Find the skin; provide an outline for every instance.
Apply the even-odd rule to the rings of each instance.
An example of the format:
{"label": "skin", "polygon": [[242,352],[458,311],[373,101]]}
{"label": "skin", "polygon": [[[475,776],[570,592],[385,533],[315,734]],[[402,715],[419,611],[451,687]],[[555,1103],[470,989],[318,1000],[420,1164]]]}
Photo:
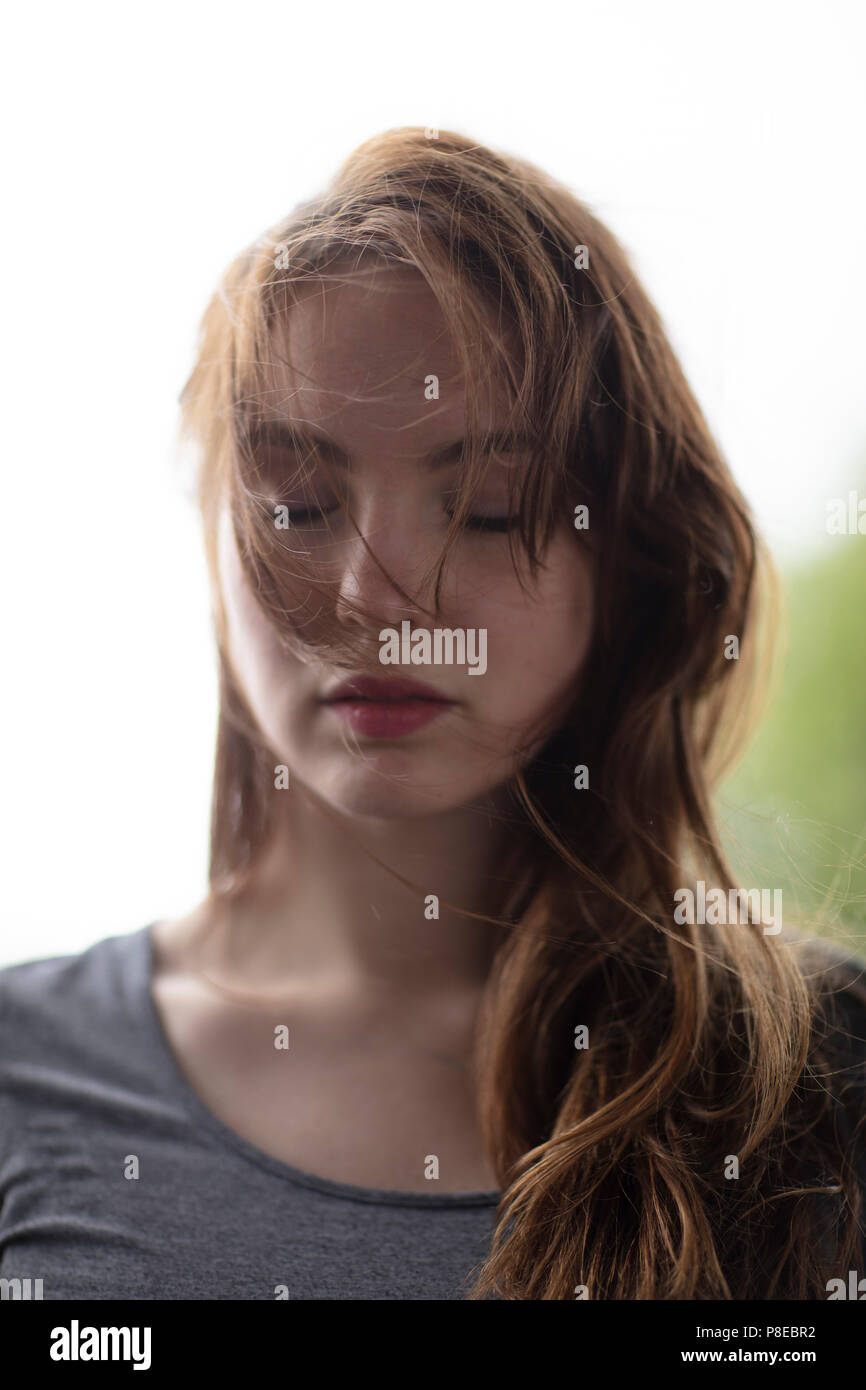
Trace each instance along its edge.
{"label": "skin", "polygon": [[[201,1097],[223,1121],[276,1158],[336,1180],[401,1191],[485,1191],[497,1185],[482,1149],[468,1065],[480,995],[500,930],[449,911],[446,900],[474,912],[491,911],[491,885],[507,845],[502,819],[503,787],[518,765],[511,749],[578,684],[592,631],[592,567],[567,514],[550,544],[536,589],[527,596],[517,582],[506,536],[464,533],[446,572],[442,614],[436,621],[417,615],[372,562],[339,510],[330,517],[335,533],[301,532],[299,543],[320,567],[337,613],[350,623],[344,600],[357,600],[373,613],[367,671],[376,671],[379,627],[410,618],[414,626],[487,628],[487,672],[473,677],[461,666],[378,667],[378,673],[421,679],[457,702],[431,724],[397,741],[354,740],[320,697],[359,668],[285,653],[248,587],[225,512],[219,534],[220,577],[231,665],[278,762],[291,768],[291,787],[281,794],[282,827],[248,889],[219,912],[209,904],[156,928],[155,1000],[178,1064]],[[419,603],[431,603],[419,580],[440,550],[447,526],[442,497],[456,484],[457,464],[434,474],[423,467],[424,457],[463,436],[465,421],[459,362],[433,294],[417,271],[383,270],[350,274],[326,292],[310,288],[287,318],[285,343],[292,365],[275,364],[268,417],[302,424],[335,442],[347,457],[349,498],[358,526],[387,571]],[[506,467],[492,464],[472,514],[502,515],[506,509]],[[507,399],[496,386],[484,404],[487,428],[505,425]],[[271,1043],[275,1023],[290,1024],[290,1051],[277,1052]],[[423,379],[432,370],[440,377],[440,400],[424,400]],[[423,1173],[426,1154],[438,1155],[441,1175],[434,1189]],[[421,896],[390,877],[364,850],[419,886]],[[422,897],[439,895],[440,918],[427,920]]]}

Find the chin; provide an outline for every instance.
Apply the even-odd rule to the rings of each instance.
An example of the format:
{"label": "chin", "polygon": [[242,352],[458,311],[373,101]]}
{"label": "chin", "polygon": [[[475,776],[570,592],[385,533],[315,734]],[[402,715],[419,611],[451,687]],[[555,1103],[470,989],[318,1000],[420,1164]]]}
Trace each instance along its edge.
{"label": "chin", "polygon": [[464,772],[452,781],[442,782],[442,767],[427,771],[416,762],[411,767],[401,753],[399,768],[384,755],[386,750],[379,748],[365,761],[349,769],[344,767],[316,776],[306,771],[302,779],[324,801],[343,814],[360,818],[383,820],[403,820],[441,814],[460,808],[478,794],[479,789],[467,783]]}

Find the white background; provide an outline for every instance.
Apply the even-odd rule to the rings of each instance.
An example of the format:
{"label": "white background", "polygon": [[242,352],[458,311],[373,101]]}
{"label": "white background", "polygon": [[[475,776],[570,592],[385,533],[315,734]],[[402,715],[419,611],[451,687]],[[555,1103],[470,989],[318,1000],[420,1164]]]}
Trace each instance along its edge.
{"label": "white background", "polygon": [[866,404],[864,400],[864,11],[861,3],[637,3],[365,5],[179,4],[21,6],[3,33],[3,441],[5,458],[2,542],[3,645],[2,962],[68,951],[192,906],[203,892],[215,706],[215,673],[201,544],[176,445],[177,397],[192,363],[198,320],[221,271],[236,252],[327,181],[355,145],[392,125],[450,128],[539,164],[573,188],[620,235],[660,310],[704,408],[779,560],[791,563],[825,545],[826,499],[866,485]]}

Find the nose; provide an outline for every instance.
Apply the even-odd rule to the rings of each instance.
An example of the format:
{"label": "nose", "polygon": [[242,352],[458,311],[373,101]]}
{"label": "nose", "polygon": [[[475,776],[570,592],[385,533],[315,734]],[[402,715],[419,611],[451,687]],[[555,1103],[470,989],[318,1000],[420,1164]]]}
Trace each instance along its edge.
{"label": "nose", "polygon": [[340,552],[341,571],[338,584],[337,608],[351,615],[353,605],[378,615],[388,624],[418,610],[432,595],[420,592],[424,577],[433,562],[434,539],[431,525],[425,526],[419,502],[406,491],[391,487],[367,496],[355,504],[353,516],[357,531],[349,522]]}

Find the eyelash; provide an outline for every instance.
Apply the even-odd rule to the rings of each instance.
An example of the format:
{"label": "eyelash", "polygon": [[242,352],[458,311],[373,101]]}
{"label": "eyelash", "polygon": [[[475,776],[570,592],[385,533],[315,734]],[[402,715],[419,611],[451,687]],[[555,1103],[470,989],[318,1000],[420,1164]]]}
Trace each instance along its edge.
{"label": "eyelash", "polygon": [[496,517],[483,517],[467,516],[464,523],[468,529],[480,532],[505,533],[514,528],[514,523],[507,517],[500,518]]}
{"label": "eyelash", "polygon": [[[470,515],[465,518],[464,524],[466,528],[481,534],[503,534],[514,528],[514,523],[507,517],[487,517]],[[313,518],[320,518],[328,513],[318,510],[301,510],[289,508],[289,520],[299,525],[303,525]],[[452,513],[446,512],[450,519]]]}

